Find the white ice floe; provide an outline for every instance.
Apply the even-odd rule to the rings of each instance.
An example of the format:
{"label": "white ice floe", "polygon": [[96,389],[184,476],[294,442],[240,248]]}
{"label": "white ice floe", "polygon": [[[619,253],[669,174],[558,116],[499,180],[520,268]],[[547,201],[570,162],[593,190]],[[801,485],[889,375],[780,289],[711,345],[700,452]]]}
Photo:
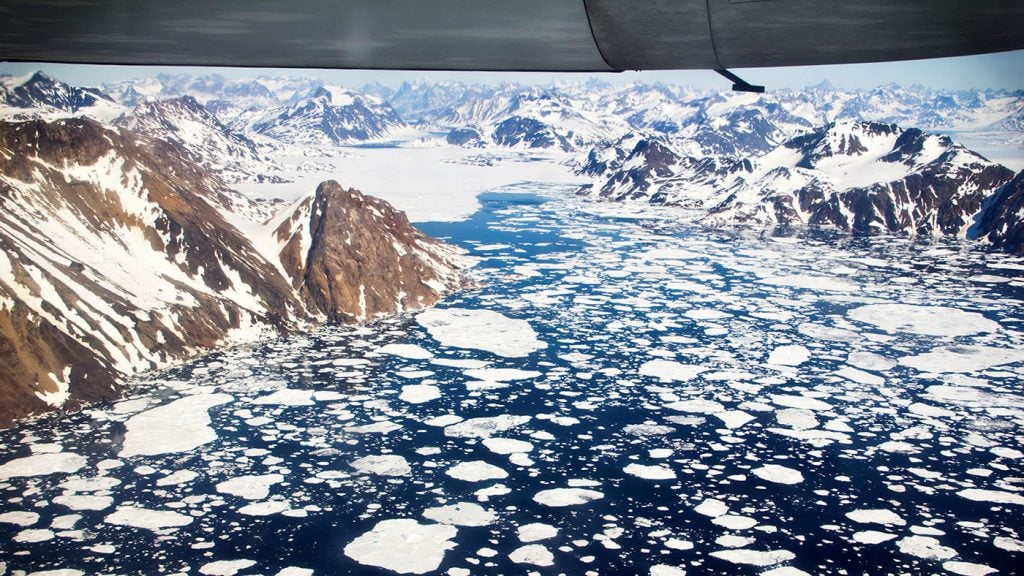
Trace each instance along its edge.
{"label": "white ice floe", "polygon": [[859,289],[859,285],[846,279],[828,277],[804,275],[788,275],[764,278],[759,282],[770,285],[795,288],[808,290],[836,292],[852,292]]}
{"label": "white ice floe", "polygon": [[886,371],[891,369],[897,365],[897,361],[875,353],[869,352],[854,351],[849,354],[846,362],[852,366],[865,370],[874,371]]}
{"label": "white ice floe", "polygon": [[21,543],[37,543],[52,540],[57,536],[51,529],[25,529],[18,532],[12,539],[14,542]]}
{"label": "white ice floe", "polygon": [[250,500],[264,500],[269,494],[270,488],[274,485],[284,481],[283,475],[279,474],[267,474],[263,475],[247,475],[235,477],[219,483],[215,486],[218,493],[227,494]]}
{"label": "white ice floe", "polygon": [[872,530],[854,532],[852,539],[858,543],[867,544],[876,544],[895,539],[896,535],[884,532]]}
{"label": "white ice floe", "polygon": [[552,525],[536,522],[517,527],[517,535],[520,541],[526,543],[540,541],[550,539],[555,537],[559,534],[559,529]]}
{"label": "white ice floe", "polygon": [[637,477],[649,480],[669,480],[678,478],[671,468],[661,465],[644,465],[632,463],[623,468],[626,473]]}
{"label": "white ice floe", "polygon": [[731,430],[740,428],[756,419],[756,417],[742,410],[728,410],[723,412],[715,413],[713,416],[721,420],[726,428]]}
{"label": "white ice floe", "polygon": [[377,353],[392,355],[408,359],[415,359],[420,360],[433,358],[433,354],[429,351],[415,344],[392,343],[377,349]]}
{"label": "white ice floe", "polygon": [[155,531],[186,526],[193,522],[193,517],[170,510],[156,510],[124,505],[117,508],[115,512],[105,517],[104,522],[114,525],[128,526]]}
{"label": "white ice floe", "polygon": [[374,474],[382,476],[407,476],[411,474],[411,468],[408,462],[403,456],[391,454],[386,455],[374,455],[368,456],[354,460],[349,464],[354,468],[362,472]]}
{"label": "white ice floe", "polygon": [[261,396],[252,401],[253,404],[262,405],[293,406],[309,406],[314,404],[313,395],[313,390],[291,389],[286,388],[277,390],[267,395]]}
{"label": "white ice floe", "polygon": [[651,566],[650,571],[650,576],[686,576],[686,572],[683,568],[661,564]]}
{"label": "white ice floe", "polygon": [[928,536],[913,535],[905,537],[896,542],[900,551],[906,554],[925,559],[934,560],[947,560],[956,556],[957,553],[955,549],[941,545],[940,541],[935,538]]}
{"label": "white ice floe", "polygon": [[543,490],[534,495],[533,500],[538,503],[551,507],[561,507],[581,505],[603,498],[604,494],[598,491],[579,488],[559,488],[553,489]]}
{"label": "white ice floe", "polygon": [[921,306],[893,303],[863,305],[849,311],[848,315],[851,319],[872,325],[891,333],[905,332],[922,335],[956,337],[996,331],[1000,330],[1000,325],[978,313],[964,311],[959,309],[940,306]]}
{"label": "white ice floe", "polygon": [[118,456],[123,458],[141,455],[154,455],[187,452],[217,439],[217,434],[210,426],[210,419],[208,411],[212,408],[233,401],[232,395],[219,394],[200,394],[181,398],[170,403],[135,415],[126,422],[126,430],[122,449]]}
{"label": "white ice floe", "polygon": [[906,521],[902,517],[888,509],[857,509],[846,513],[846,517],[855,522],[860,523],[870,523],[886,525],[902,526],[906,525]]}
{"label": "white ice floe", "polygon": [[946,347],[937,348],[930,352],[899,358],[899,364],[913,368],[923,372],[944,373],[965,373],[988,369],[993,367],[1020,362],[1024,362],[1024,349],[1003,348],[990,346],[976,345],[968,346]]}
{"label": "white ice floe", "polygon": [[798,395],[790,395],[774,394],[770,396],[772,403],[789,408],[799,408],[816,411],[828,411],[832,409],[832,406],[825,402],[808,396]]}
{"label": "white ice floe", "polygon": [[161,487],[168,486],[176,486],[190,482],[199,476],[199,474],[190,470],[178,470],[171,474],[157,480],[156,485]]}
{"label": "white ice floe", "polygon": [[993,539],[993,544],[996,548],[1012,552],[1024,552],[1024,540],[1002,536],[998,536]]}
{"label": "white ice floe", "polygon": [[658,378],[661,382],[680,381],[688,381],[709,370],[708,367],[697,365],[685,364],[674,361],[659,359],[650,360],[641,365],[638,371],[640,375]]}
{"label": "white ice floe", "polygon": [[946,571],[963,576],[985,576],[989,574],[993,574],[999,571],[991,566],[977,563],[957,561],[945,561],[942,566]]}
{"label": "white ice floe", "polygon": [[399,399],[410,404],[422,404],[437,399],[441,397],[441,392],[439,387],[435,385],[423,384],[417,384],[413,385],[403,385]]}
{"label": "white ice floe", "polygon": [[714,518],[724,515],[728,512],[729,508],[727,504],[720,500],[712,498],[706,498],[693,510],[699,514]]}
{"label": "white ice floe", "polygon": [[801,345],[787,345],[777,347],[770,353],[766,363],[771,365],[788,366],[798,366],[810,359],[811,355],[809,350],[805,347]]}
{"label": "white ice floe", "polygon": [[345,428],[346,431],[358,434],[386,434],[402,428],[402,426],[389,420],[381,420],[370,424],[349,426]]}
{"label": "white ice floe", "polygon": [[970,488],[957,491],[958,495],[969,500],[983,502],[987,502],[999,504],[1008,504],[1024,506],[1024,496],[1016,493],[998,490],[994,490]]}
{"label": "white ice floe", "polygon": [[531,416],[509,415],[498,415],[500,416],[471,418],[444,428],[445,436],[459,438],[487,438],[495,434],[509,430],[525,424],[531,420]]}
{"label": "white ice floe", "polygon": [[490,368],[486,367],[466,370],[464,374],[468,377],[487,382],[508,382],[521,380],[532,379],[542,376],[541,372],[530,370],[526,370],[510,368]]}
{"label": "white ice floe", "polygon": [[724,550],[712,552],[711,556],[736,564],[749,565],[761,567],[766,567],[792,560],[796,557],[792,552],[785,550],[762,551],[746,549],[735,549],[731,550]]}
{"label": "white ice floe", "polygon": [[424,574],[438,569],[447,551],[457,545],[452,541],[459,531],[454,526],[443,524],[423,524],[411,519],[392,519],[378,522],[373,529],[356,538],[344,548],[344,554],[359,564],[378,567],[402,574]]}
{"label": "white ice floe", "polygon": [[205,576],[235,576],[240,572],[255,565],[255,561],[247,559],[240,559],[236,560],[222,560],[210,562],[205,564],[199,568],[199,573]]}
{"label": "white ice floe", "polygon": [[73,510],[89,510],[96,511],[108,509],[113,504],[114,500],[111,496],[72,494],[63,494],[58,496],[54,497],[53,502]]}
{"label": "white ice floe", "polygon": [[13,524],[22,527],[26,527],[31,526],[37,523],[39,519],[39,514],[27,511],[7,511],[9,512],[0,513],[0,523]]}
{"label": "white ice floe", "polygon": [[470,482],[478,482],[495,479],[503,479],[508,477],[508,473],[503,469],[483,461],[478,460],[474,461],[462,462],[446,470],[445,474],[453,478]]}
{"label": "white ice floe", "polygon": [[751,471],[754,475],[764,480],[780,484],[793,485],[801,482],[805,479],[800,471],[780,465],[768,464],[760,467],[756,468]]}
{"label": "white ice floe", "polygon": [[704,414],[713,414],[725,411],[725,407],[717,401],[697,398],[697,399],[682,400],[665,404],[666,408],[677,411],[682,412]]}
{"label": "white ice floe", "polygon": [[[759,523],[753,518],[746,516],[727,514],[713,518],[712,523],[730,530],[747,530],[755,526]],[[743,546],[748,545],[743,543]]]}
{"label": "white ice floe", "polygon": [[443,524],[471,527],[479,527],[493,524],[497,519],[495,513],[474,503],[461,502],[451,505],[429,508],[423,512],[423,516],[428,519]]}
{"label": "white ice floe", "polygon": [[552,566],[554,563],[554,556],[545,546],[538,544],[527,544],[516,549],[509,554],[509,559],[513,562],[519,564],[529,564],[543,567]]}
{"label": "white ice floe", "polygon": [[433,338],[445,346],[469,349],[484,350],[503,357],[524,357],[538,350],[546,348],[546,344],[538,339],[528,321],[510,318],[490,310],[479,310],[455,308],[432,308],[420,313],[417,317],[417,322],[427,330]]}
{"label": "white ice floe", "polygon": [[60,452],[62,453],[49,453],[35,454],[9,461],[0,466],[0,480],[6,480],[16,477],[27,477],[76,472],[87,464],[86,458],[77,454]]}
{"label": "white ice floe", "polygon": [[259,517],[282,513],[290,510],[290,506],[287,502],[281,501],[264,501],[262,502],[256,502],[243,506],[238,509],[238,513],[249,516],[255,516]]}
{"label": "white ice floe", "polygon": [[506,438],[495,438],[486,438],[482,441],[483,445],[493,452],[497,454],[505,455],[523,453],[530,453],[533,449],[533,444],[525,441]]}

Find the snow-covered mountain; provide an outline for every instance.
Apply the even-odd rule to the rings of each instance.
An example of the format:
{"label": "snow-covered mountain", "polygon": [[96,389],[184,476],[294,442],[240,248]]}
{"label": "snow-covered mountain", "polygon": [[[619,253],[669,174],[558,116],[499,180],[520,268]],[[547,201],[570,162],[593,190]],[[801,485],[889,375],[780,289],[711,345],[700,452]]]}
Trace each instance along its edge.
{"label": "snow-covered mountain", "polygon": [[208,110],[190,96],[142,102],[129,113],[116,120],[115,125],[177,144],[190,153],[196,162],[218,175],[227,183],[250,182],[278,182],[282,180],[279,174],[281,170],[250,138],[225,126]]}
{"label": "snow-covered mountain", "polygon": [[321,321],[363,319],[428,305],[459,286],[460,251],[423,237],[398,213],[383,203],[327,183],[282,216],[290,225],[249,223],[244,233],[235,224],[254,214],[249,200],[237,194],[216,174],[195,163],[191,153],[177,143],[110,128],[88,119],[74,118],[56,121],[0,122],[0,351],[0,420],[116,395],[117,382],[129,373],[158,366],[228,343],[243,341]]}
{"label": "snow-covered mountain", "polygon": [[652,138],[626,138],[611,146],[593,149],[579,172],[595,177],[595,182],[583,192],[614,200],[631,199],[707,210],[706,223],[717,225],[752,223],[763,225],[821,225],[856,231],[966,236],[985,199],[1013,177],[1013,172],[953,142],[950,138],[878,122],[840,121],[785,141],[768,152],[757,157],[691,156],[673,150],[669,144]]}
{"label": "snow-covered mountain", "polygon": [[96,89],[75,87],[56,80],[39,71],[18,77],[8,76],[0,76],[0,118],[13,119],[24,119],[37,118],[50,119],[71,116],[86,116],[107,122],[123,113],[124,108],[102,92]]}
{"label": "snow-covered mountain", "polygon": [[334,86],[324,86],[317,88],[306,97],[252,126],[254,132],[291,144],[322,146],[336,145],[383,138],[390,132],[406,125],[386,101]]}

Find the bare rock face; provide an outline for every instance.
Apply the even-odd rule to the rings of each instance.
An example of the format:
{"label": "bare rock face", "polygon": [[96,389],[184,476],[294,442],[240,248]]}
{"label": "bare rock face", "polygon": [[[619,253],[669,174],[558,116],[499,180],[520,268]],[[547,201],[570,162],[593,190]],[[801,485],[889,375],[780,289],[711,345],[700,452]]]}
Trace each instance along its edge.
{"label": "bare rock face", "polygon": [[301,201],[274,232],[282,248],[279,254],[282,265],[308,309],[332,322],[354,322],[426,307],[435,303],[445,294],[461,287],[463,281],[458,270],[465,265],[465,258],[459,250],[427,236],[412,226],[405,215],[385,202],[352,189],[345,190],[335,180],[321,183],[314,195]]}
{"label": "bare rock face", "polygon": [[55,121],[0,122],[0,426],[30,414],[117,397],[120,382],[135,372],[160,367],[224,345],[307,328],[319,321],[353,322],[426,306],[462,284],[459,268],[466,262],[457,250],[420,234],[400,212],[384,203],[328,181],[313,195],[278,216],[283,219],[252,233],[279,238],[279,254],[262,254],[250,238],[230,222],[259,212],[176,143],[104,127],[85,118]]}
{"label": "bare rock face", "polygon": [[1024,256],[1024,218],[1020,218],[1024,213],[1024,170],[994,192],[985,202],[968,234],[971,239],[985,239],[995,248],[1020,256]]}

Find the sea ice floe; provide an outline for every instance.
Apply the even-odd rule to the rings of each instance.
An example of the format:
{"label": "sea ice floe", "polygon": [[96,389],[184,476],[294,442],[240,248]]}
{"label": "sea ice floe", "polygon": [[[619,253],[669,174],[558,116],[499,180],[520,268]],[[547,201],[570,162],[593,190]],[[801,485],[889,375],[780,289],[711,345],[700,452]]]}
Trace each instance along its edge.
{"label": "sea ice floe", "polygon": [[199,568],[199,573],[205,576],[235,576],[240,572],[255,565],[255,561],[247,559],[240,559],[236,560],[222,560],[210,562],[205,564]]}
{"label": "sea ice floe", "polygon": [[712,552],[711,556],[736,564],[749,565],[761,567],[766,567],[792,560],[796,557],[792,552],[785,550],[762,551],[747,549],[735,549],[731,550],[724,550]]}
{"label": "sea ice floe", "polygon": [[478,482],[495,479],[503,479],[508,477],[508,473],[504,470],[498,467],[483,461],[478,460],[459,463],[445,471],[445,474],[453,478],[470,482]]}
{"label": "sea ice floe", "polygon": [[756,419],[756,417],[742,410],[728,410],[723,412],[715,413],[713,416],[721,420],[726,428],[731,430],[740,428]]}
{"label": "sea ice floe", "polygon": [[651,480],[668,480],[677,478],[675,472],[669,467],[661,465],[644,465],[632,463],[623,468],[626,473],[640,478]]}
{"label": "sea ice floe", "polygon": [[370,424],[349,426],[345,428],[346,431],[358,434],[386,434],[402,428],[402,426],[389,420],[381,420]]}
{"label": "sea ice floe", "polygon": [[478,527],[493,524],[498,517],[491,511],[486,509],[475,503],[460,502],[452,505],[429,508],[423,512],[423,516],[428,519],[443,524],[448,524],[457,526]]}
{"label": "sea ice floe", "polygon": [[185,452],[216,440],[217,434],[210,426],[209,409],[227,403],[234,399],[231,395],[219,394],[199,394],[182,398],[165,405],[142,412],[129,419],[125,424],[126,430],[122,448],[119,456],[123,458],[141,455],[155,455]]}
{"label": "sea ice floe", "polygon": [[934,560],[947,560],[956,556],[957,553],[955,549],[941,545],[940,541],[935,538],[928,536],[913,535],[905,537],[897,541],[897,545],[900,551],[906,554],[925,559]]}
{"label": "sea ice floe", "polygon": [[989,574],[993,574],[1000,571],[990,566],[983,564],[969,562],[955,561],[947,561],[942,564],[942,568],[949,572],[963,576],[985,576]]}
{"label": "sea ice floe", "polygon": [[872,523],[886,525],[905,526],[906,522],[902,517],[888,509],[857,509],[846,513],[846,517],[855,522],[860,523]]}
{"label": "sea ice floe", "polygon": [[777,347],[771,352],[766,362],[771,365],[790,366],[798,366],[810,359],[810,351],[805,347],[801,345],[787,345]]}
{"label": "sea ice floe", "polygon": [[37,543],[52,540],[57,536],[52,530],[46,529],[25,529],[20,531],[13,537],[13,541],[19,543]]}
{"label": "sea ice floe", "polygon": [[297,406],[310,406],[314,404],[313,395],[313,390],[292,389],[284,388],[275,391],[269,394],[255,398],[252,403],[258,405]]}
{"label": "sea ice floe", "polygon": [[1002,365],[1024,362],[1024,349],[1003,348],[990,346],[976,345],[969,346],[941,347],[925,353],[903,357],[898,360],[899,364],[913,368],[922,372],[941,373],[965,373],[983,370]]}
{"label": "sea ice floe", "polygon": [[73,510],[88,510],[97,511],[106,509],[113,505],[113,498],[109,496],[74,494],[63,494],[53,498],[53,502]]}
{"label": "sea ice floe", "polygon": [[640,366],[638,371],[640,375],[658,378],[661,382],[682,381],[688,381],[709,370],[709,368],[704,366],[687,364],[669,360],[655,359],[646,362]]}
{"label": "sea ice floe", "polygon": [[441,397],[441,392],[438,386],[426,384],[416,384],[412,385],[403,385],[399,400],[413,404],[422,404],[437,399]]}
{"label": "sea ice floe", "polygon": [[393,355],[408,359],[413,359],[420,360],[433,358],[433,354],[429,351],[415,344],[391,343],[377,349],[377,353]]}
{"label": "sea ice floe", "polygon": [[546,348],[546,344],[538,339],[528,321],[510,318],[490,310],[479,310],[455,308],[432,308],[420,313],[415,320],[426,329],[430,335],[444,346],[487,351],[502,357],[524,357],[538,350]]}
{"label": "sea ice floe", "polygon": [[509,430],[525,424],[531,420],[531,416],[509,415],[500,415],[498,416],[473,418],[445,427],[444,431],[446,436],[458,438],[487,438],[495,434]]}
{"label": "sea ice floe", "polygon": [[518,564],[529,564],[543,567],[552,566],[554,563],[554,556],[545,546],[538,544],[527,544],[512,551],[509,555],[510,560]]}
{"label": "sea ice floe", "polygon": [[9,512],[0,513],[0,523],[13,524],[22,527],[26,527],[31,526],[37,523],[39,519],[39,514],[27,511],[7,511]]}
{"label": "sea ice floe", "polygon": [[269,494],[270,488],[274,485],[284,481],[283,475],[279,474],[266,474],[264,475],[247,475],[235,477],[221,482],[216,485],[217,492],[231,495],[250,500],[264,500]]}
{"label": "sea ice floe", "polygon": [[697,399],[682,400],[665,404],[666,408],[677,411],[682,412],[704,414],[713,414],[725,411],[725,407],[717,401],[697,398]]}
{"label": "sea ice floe", "polygon": [[764,480],[780,484],[785,484],[790,485],[802,482],[805,479],[800,471],[780,465],[768,464],[751,470],[754,475]]}
{"label": "sea ice floe", "polygon": [[[712,521],[712,523],[730,530],[747,530],[759,524],[754,518],[739,515],[727,514],[716,517]],[[745,543],[740,546],[745,546],[749,543]]]}
{"label": "sea ice floe", "polygon": [[604,494],[598,491],[579,488],[557,488],[555,489],[543,490],[534,495],[533,500],[538,503],[551,507],[561,507],[583,505],[595,500],[603,498]]}
{"label": "sea ice floe", "polygon": [[652,565],[649,572],[650,576],[686,576],[686,572],[683,568],[662,564]]}
{"label": "sea ice floe", "polygon": [[956,337],[996,331],[1000,330],[1000,325],[978,313],[964,311],[959,309],[940,306],[921,306],[892,303],[870,304],[851,309],[847,315],[854,320],[873,325],[887,332],[904,332],[922,335]]}
{"label": "sea ice floe", "polygon": [[157,510],[147,509],[135,506],[122,505],[117,507],[115,512],[105,517],[103,521],[109,524],[127,526],[157,531],[169,528],[175,528],[189,525],[194,521],[191,516],[168,510]]}
{"label": "sea ice floe", "polygon": [[693,510],[699,514],[714,518],[724,515],[728,512],[729,508],[727,504],[720,500],[712,498],[706,498]]}
{"label": "sea ice floe", "polygon": [[896,538],[896,535],[885,532],[870,530],[856,532],[852,535],[852,539],[858,543],[867,544],[876,544],[888,541]]}
{"label": "sea ice floe", "polygon": [[971,488],[957,491],[958,495],[969,500],[983,502],[987,502],[999,504],[1007,504],[1024,506],[1024,498],[1021,494],[998,490],[994,490]]}
{"label": "sea ice floe", "polygon": [[847,363],[853,366],[864,370],[875,371],[886,371],[891,369],[897,365],[897,361],[875,353],[869,352],[854,351],[849,354],[847,358]]}
{"label": "sea ice floe", "polygon": [[86,465],[87,459],[79,454],[60,452],[62,453],[47,453],[35,454],[9,461],[0,466],[0,480],[7,480],[17,477],[27,477],[76,472]]}
{"label": "sea ice floe", "polygon": [[364,565],[378,567],[402,574],[423,574],[437,570],[444,558],[446,551],[456,546],[453,540],[458,532],[456,527],[445,524],[423,524],[411,519],[392,519],[378,522],[373,529],[356,538],[344,548],[344,554],[356,562]]}
{"label": "sea ice floe", "polygon": [[805,275],[786,275],[763,278],[759,282],[770,285],[817,291],[842,292],[852,292],[859,289],[859,285],[846,279]]}
{"label": "sea ice floe", "polygon": [[407,476],[411,474],[411,469],[408,462],[403,456],[391,454],[386,455],[374,455],[368,456],[354,460],[349,464],[354,468],[362,472],[374,474],[382,476]]}
{"label": "sea ice floe", "polygon": [[790,395],[774,394],[770,396],[772,402],[777,405],[792,408],[801,408],[816,411],[828,411],[832,409],[832,406],[825,402],[808,396],[798,395]]}
{"label": "sea ice floe", "polygon": [[491,451],[497,454],[505,455],[521,453],[527,453],[533,451],[533,444],[525,441],[505,438],[496,438],[492,437],[483,439],[482,444]]}
{"label": "sea ice floe", "polygon": [[517,535],[520,541],[526,543],[540,541],[550,539],[555,537],[559,534],[559,529],[552,525],[536,522],[517,527]]}
{"label": "sea ice floe", "polygon": [[286,501],[270,501],[256,502],[243,506],[238,509],[238,513],[249,516],[269,516],[275,514],[282,513],[290,510],[290,506]]}
{"label": "sea ice floe", "polygon": [[191,470],[178,470],[156,481],[156,485],[161,487],[170,486],[176,486],[190,482],[199,476],[199,474]]}

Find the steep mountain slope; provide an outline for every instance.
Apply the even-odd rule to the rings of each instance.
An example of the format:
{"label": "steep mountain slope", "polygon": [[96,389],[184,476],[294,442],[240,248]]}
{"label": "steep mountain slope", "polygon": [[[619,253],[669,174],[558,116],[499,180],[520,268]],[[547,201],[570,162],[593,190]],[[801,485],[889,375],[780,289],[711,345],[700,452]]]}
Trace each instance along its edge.
{"label": "steep mountain slope", "polygon": [[281,169],[262,153],[251,139],[226,127],[210,112],[189,95],[176,98],[140,103],[134,110],[117,120],[115,125],[177,144],[189,152],[197,162],[229,183],[248,182],[273,182],[282,181],[278,174]]}
{"label": "steep mountain slope", "polygon": [[461,287],[462,280],[457,270],[469,263],[460,252],[423,234],[410,225],[405,215],[379,199],[366,196],[353,189],[344,189],[335,180],[321,183],[315,193],[282,212],[284,217],[272,223],[281,265],[308,309],[324,316],[330,321],[353,322],[433,305],[443,294]]}
{"label": "steep mountain slope", "polygon": [[15,119],[29,119],[33,118],[52,119],[71,115],[86,116],[103,121],[110,121],[123,113],[123,107],[114,102],[109,96],[96,89],[75,87],[56,80],[37,70],[36,72],[20,77],[0,76],[0,118]]}
{"label": "steep mountain slope", "polygon": [[316,89],[307,97],[261,121],[254,123],[252,129],[256,132],[292,144],[320,146],[331,146],[381,138],[391,131],[404,126],[404,123],[389,105],[378,99],[335,87],[321,87]]}
{"label": "steep mountain slope", "polygon": [[[324,271],[324,281],[293,284],[279,264],[266,258],[227,218],[242,201],[218,178],[193,162],[190,154],[175,143],[108,129],[86,118],[0,124],[0,367],[0,420],[113,396],[120,377],[223,345],[290,330],[320,320],[349,320],[397,310],[397,300],[408,310],[430,303],[458,286],[456,268],[461,262],[455,250],[431,244],[380,202],[325,192],[315,197],[316,217],[332,215],[311,230],[309,251],[301,259],[304,270]],[[381,248],[366,254],[361,268],[338,265],[337,258],[356,258],[352,252],[339,253],[338,235],[381,239],[393,251],[437,256],[422,267],[402,260],[399,279],[387,275],[396,268],[389,263],[375,267],[373,258],[390,253]],[[361,286],[368,299],[363,314],[355,313],[350,300],[336,295],[340,284]],[[396,286],[406,290],[387,306],[376,302]],[[267,238],[276,231],[268,226],[264,231]]]}
{"label": "steep mountain slope", "polygon": [[994,192],[985,202],[968,234],[969,238],[987,240],[993,247],[1024,257],[1024,170]]}

